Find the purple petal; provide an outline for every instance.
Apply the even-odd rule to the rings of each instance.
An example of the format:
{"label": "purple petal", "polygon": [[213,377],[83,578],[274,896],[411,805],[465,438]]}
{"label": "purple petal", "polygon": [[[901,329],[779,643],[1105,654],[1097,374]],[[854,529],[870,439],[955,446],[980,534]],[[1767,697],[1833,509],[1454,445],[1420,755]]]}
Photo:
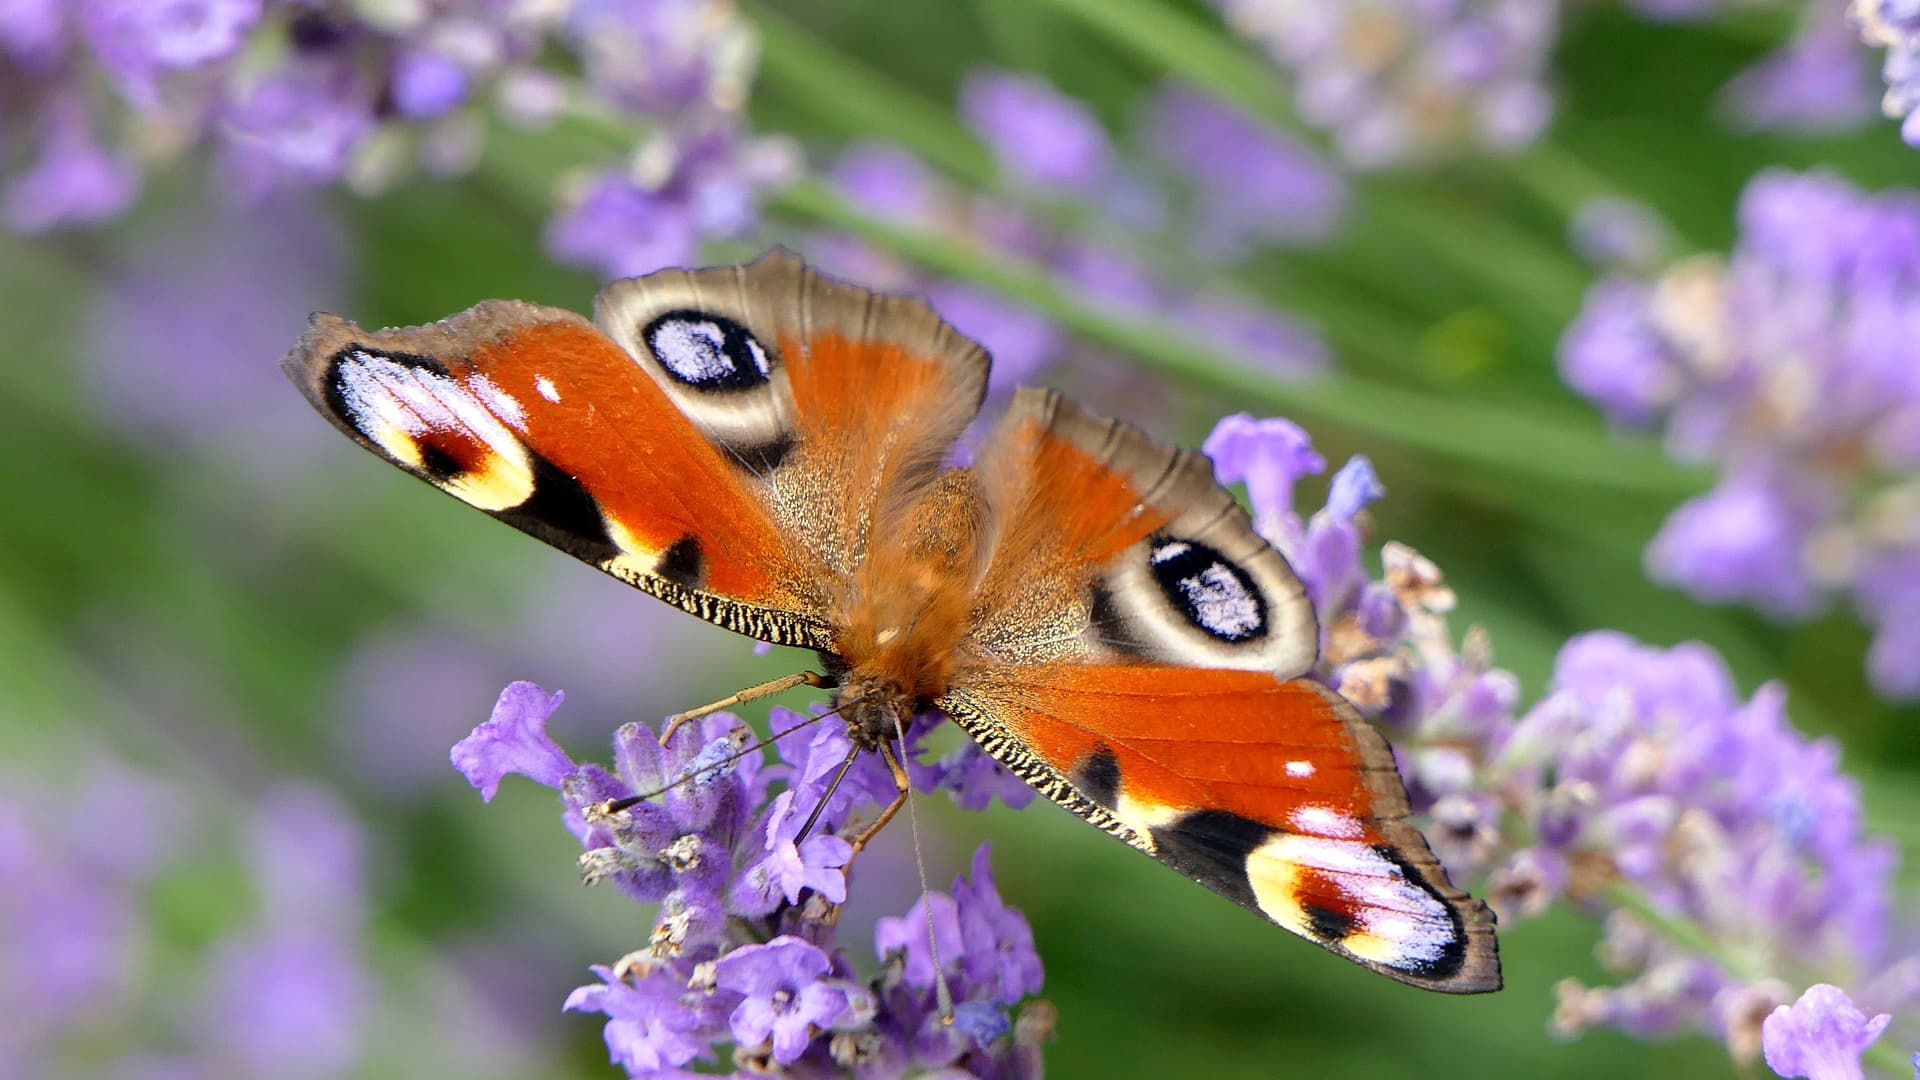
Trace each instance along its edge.
{"label": "purple petal", "polygon": [[1349,520],[1368,505],[1384,497],[1387,491],[1379,480],[1368,458],[1363,455],[1354,455],[1336,474],[1332,481],[1325,508],[1326,513],[1343,520]]}
{"label": "purple petal", "polygon": [[550,697],[534,683],[521,681],[509,685],[502,693],[489,719],[451,749],[451,763],[482,793],[483,801],[491,802],[504,775],[519,773],[547,787],[558,788],[565,777],[577,767],[568,754],[546,735],[546,722],[564,700],[564,692],[556,692]]}
{"label": "purple petal", "polygon": [[1312,449],[1311,439],[1304,430],[1284,418],[1257,419],[1242,412],[1222,419],[1206,439],[1202,450],[1213,460],[1218,479],[1223,483],[1245,482],[1256,518],[1283,515],[1291,511],[1293,487],[1302,477],[1324,471],[1326,460]]}
{"label": "purple petal", "polygon": [[1766,1063],[1782,1077],[1807,1077],[1813,1080],[1862,1080],[1860,1058],[1865,1049],[1874,1043],[1892,1020],[1886,1013],[1869,1019],[1840,988],[1827,984],[1817,984],[1809,988],[1792,1006],[1779,1006],[1763,1021],[1762,1038]]}

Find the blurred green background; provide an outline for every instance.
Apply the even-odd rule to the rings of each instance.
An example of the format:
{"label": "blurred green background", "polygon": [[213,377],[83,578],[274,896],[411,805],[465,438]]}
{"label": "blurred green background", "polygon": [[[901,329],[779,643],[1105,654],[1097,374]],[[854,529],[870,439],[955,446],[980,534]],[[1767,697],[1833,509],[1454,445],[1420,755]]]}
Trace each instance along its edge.
{"label": "blurred green background", "polygon": [[[135,215],[103,231],[39,241],[0,239],[0,319],[12,354],[0,366],[0,449],[9,463],[0,535],[0,735],[5,775],[59,791],[103,751],[183,786],[217,823],[148,890],[155,941],[141,955],[142,995],[164,998],[212,943],[253,909],[236,840],[260,794],[294,776],[340,793],[365,826],[372,855],[367,955],[382,984],[368,1075],[430,1071],[445,1061],[419,1034],[446,984],[504,1043],[476,1075],[609,1076],[596,1019],[559,1014],[564,991],[644,938],[648,914],[609,890],[580,889],[550,792],[512,780],[485,809],[444,755],[514,677],[569,691],[554,730],[580,760],[602,760],[612,726],[702,702],[806,660],[752,655],[747,643],[670,611],[388,469],[327,431],[273,367],[311,306],[335,306],[365,324],[425,322],[494,295],[586,308],[597,282],[542,255],[543,191],[572,149],[567,132],[495,139],[481,171],[457,183],[418,181],[376,200],[318,199],[310,217],[227,239],[190,172],[160,179]],[[1666,511],[1707,481],[1605,430],[1555,375],[1554,346],[1591,277],[1566,248],[1563,219],[1513,177],[1555,164],[1544,153],[1356,180],[1351,222],[1325,249],[1259,258],[1242,282],[1329,327],[1342,366],[1452,403],[1476,402],[1589,434],[1613,464],[1650,473],[1649,494],[1590,485],[1571,492],[1526,474],[1387,446],[1352,428],[1302,416],[1331,460],[1368,452],[1392,494],[1376,508],[1379,536],[1409,542],[1442,565],[1462,599],[1455,627],[1482,623],[1532,699],[1568,634],[1611,626],[1660,644],[1700,637],[1724,652],[1745,689],[1783,678],[1801,728],[1841,739],[1877,830],[1914,839],[1920,711],[1877,701],[1860,674],[1866,634],[1845,611],[1787,629],[1742,610],[1707,608],[1646,581],[1639,554]],[[1600,980],[1593,923],[1564,912],[1502,930],[1507,990],[1470,1000],[1422,994],[1337,961],[1176,878],[1049,806],[966,815],[928,799],[930,873],[947,881],[981,838],[992,840],[1003,895],[1031,917],[1060,1026],[1047,1058],[1056,1075],[1354,1076],[1723,1075],[1734,1071],[1721,1046],[1698,1038],[1648,1045],[1605,1031],[1564,1046],[1546,1036],[1558,979]],[[1689,244],[1724,249],[1739,188],[1761,167],[1830,165],[1871,188],[1909,180],[1917,158],[1883,125],[1844,138],[1731,134],[1713,115],[1715,93],[1785,32],[1778,13],[1697,26],[1651,26],[1604,5],[1573,19],[1556,60],[1563,92],[1552,151],[1659,208]],[[796,134],[817,161],[854,137],[895,137],[921,119],[893,100],[837,101],[810,83],[804,51],[824,44],[911,101],[939,110],[978,64],[1040,71],[1120,125],[1156,77],[1147,63],[1047,6],[1008,0],[948,5],[823,1],[779,5],[753,103],[757,128]],[[288,308],[264,303],[232,267],[257,264],[294,283],[320,257],[337,261],[348,289]],[[1245,400],[1184,384],[1150,424],[1189,445]],[[717,262],[781,239],[805,253],[818,225],[774,210],[759,239],[712,252]],[[131,1003],[96,1034],[103,1047],[137,1045],[167,1009]],[[911,902],[910,888],[857,883],[867,919]],[[138,846],[140,820],[96,820],[76,801],[63,814]],[[1399,248],[1408,221],[1440,230],[1445,256]],[[1103,384],[1113,373],[1068,363],[1044,378],[1070,388]],[[906,867],[905,830],[893,829],[876,861]],[[1521,462],[1533,447],[1496,447]]]}

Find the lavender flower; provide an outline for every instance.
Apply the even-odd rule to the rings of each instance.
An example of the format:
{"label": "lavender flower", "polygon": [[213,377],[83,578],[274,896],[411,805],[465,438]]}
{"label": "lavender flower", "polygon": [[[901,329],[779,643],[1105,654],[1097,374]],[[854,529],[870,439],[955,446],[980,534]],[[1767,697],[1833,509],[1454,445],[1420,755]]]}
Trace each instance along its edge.
{"label": "lavender flower", "polygon": [[[188,789],[103,757],[51,790],[30,775],[8,776],[0,803],[0,872],[9,884],[0,900],[0,946],[9,958],[0,976],[0,1001],[10,1020],[0,1027],[0,1060],[23,1076],[69,1076],[74,1062],[86,1061],[88,1076],[273,1075],[307,1078],[340,1077],[368,1065],[366,1037],[378,990],[359,948],[367,904],[364,835],[344,807],[319,788],[282,784],[245,808],[250,826],[232,878],[255,913],[249,920],[183,947],[166,920],[149,917],[149,891],[154,881],[202,867],[214,848],[199,841],[221,831],[221,823]],[[126,829],[100,830],[96,821],[69,813],[74,804],[135,827],[133,844]],[[150,964],[146,957],[204,955],[207,964]]]}
{"label": "lavender flower", "polygon": [[961,90],[960,109],[963,118],[987,143],[1003,171],[1018,180],[1042,187],[1082,189],[1100,186],[1110,175],[1112,151],[1107,134],[1086,104],[1063,94],[1040,78],[984,69],[970,74]]}
{"label": "lavender flower", "polygon": [[1892,1019],[1887,1013],[1868,1019],[1841,988],[1822,983],[1809,988],[1794,1004],[1777,1006],[1764,1021],[1762,1038],[1767,1065],[1782,1077],[1807,1077],[1813,1080],[1861,1080],[1860,1054],[1882,1034]]}
{"label": "lavender flower", "polygon": [[[1379,580],[1362,563],[1365,507],[1384,493],[1366,460],[1355,458],[1336,475],[1325,506],[1307,517],[1294,508],[1293,484],[1322,466],[1290,424],[1236,417],[1223,421],[1207,444],[1221,477],[1248,478],[1256,525],[1290,560],[1317,604],[1322,630],[1320,677],[1357,704],[1387,733],[1434,850],[1457,878],[1491,873],[1490,899],[1508,922],[1565,902],[1593,914],[1604,926],[1601,958],[1622,980],[1605,988],[1564,981],[1554,1030],[1568,1036],[1605,1024],[1648,1038],[1694,1030],[1717,1036],[1743,1061],[1761,1052],[1762,1022],[1791,993],[1781,974],[1818,973],[1848,981],[1879,1009],[1894,1013],[1920,1003],[1905,962],[1889,956],[1887,923],[1894,854],[1888,843],[1863,836],[1858,787],[1839,771],[1836,745],[1804,738],[1787,723],[1784,690],[1769,684],[1743,702],[1722,660],[1703,644],[1657,649],[1610,631],[1581,635],[1562,647],[1549,695],[1522,713],[1518,680],[1495,666],[1486,634],[1472,627],[1456,642],[1447,620],[1456,600],[1436,566],[1402,544],[1385,545]],[[1836,1030],[1856,1031],[1810,1020],[1769,1022],[1769,1046],[1813,1047],[1811,1032]]]}
{"label": "lavender flower", "polygon": [[1905,0],[1852,0],[1848,11],[1867,45],[1886,50],[1883,68],[1886,89],[1881,106],[1887,116],[1902,120],[1901,135],[1909,145],[1920,146],[1920,121],[1914,118],[1920,105],[1920,11]]}
{"label": "lavender flower", "polygon": [[1805,5],[1800,28],[1787,43],[1736,77],[1722,92],[1722,106],[1741,128],[1762,130],[1830,131],[1854,128],[1873,116],[1872,76],[1856,33],[1849,24],[1846,0],[1819,0]]}
{"label": "lavender flower", "polygon": [[[883,920],[876,937],[880,974],[861,979],[834,938],[838,904],[846,898],[853,853],[848,837],[894,793],[885,768],[866,754],[821,810],[814,834],[797,837],[851,746],[841,725],[775,709],[776,763],[742,752],[752,735],[735,717],[720,713],[683,726],[664,746],[640,724],[625,725],[614,737],[614,769],[577,764],[544,733],[560,697],[519,682],[507,688],[492,716],[452,750],[457,767],[487,796],[508,773],[521,773],[562,792],[564,822],[586,849],[580,863],[588,881],[610,880],[633,899],[659,904],[650,941],[615,964],[593,968],[598,981],[573,991],[566,1009],[603,1014],[610,1058],[633,1076],[650,1076],[711,1058],[729,1041],[742,1065],[885,1073],[951,1068],[1009,1076],[1037,1075],[1037,1045],[1049,1032],[1044,1003],[1030,1003],[1016,1026],[1005,1011],[1040,989],[1041,971],[1026,921],[999,899],[982,848],[970,879],[956,881],[952,895],[929,894],[904,921]],[[948,789],[964,804],[984,805],[1007,781],[966,755],[927,763],[919,746],[932,717],[909,730],[910,773],[921,790]],[[936,911],[940,962],[956,1004],[951,1025],[939,1016],[926,944],[925,910]],[[637,795],[657,796],[615,813],[607,803]]]}
{"label": "lavender flower", "polygon": [[1340,226],[1348,197],[1342,177],[1310,149],[1257,123],[1214,98],[1190,88],[1169,85],[1158,92],[1147,110],[1144,137],[1156,156],[1191,189],[1191,246],[1196,254],[1209,258],[1236,259],[1260,244],[1309,245],[1326,239]]}
{"label": "lavender flower", "polygon": [[84,370],[103,424],[165,454],[193,450],[229,475],[254,482],[259,497],[296,489],[289,479],[340,449],[329,433],[299,422],[299,402],[287,400],[285,379],[259,359],[280,353],[314,308],[328,308],[345,299],[348,258],[337,217],[318,198],[289,192],[259,207],[226,209],[207,196],[174,208],[166,220],[107,248],[112,265],[90,297]]}
{"label": "lavender flower", "polygon": [[1328,132],[1349,162],[1372,168],[1462,147],[1510,150],[1530,144],[1546,126],[1554,107],[1543,69],[1558,32],[1558,5],[1525,0],[1474,0],[1439,4],[1397,0],[1214,0],[1229,27],[1264,50],[1293,80],[1296,106],[1308,124]]}
{"label": "lavender flower", "polygon": [[[517,123],[545,123],[566,109],[586,113],[628,139],[623,160],[604,169],[601,183],[578,188],[552,238],[557,256],[622,274],[687,260],[697,237],[735,235],[752,221],[759,192],[792,176],[795,155],[785,143],[747,134],[742,119],[756,48],[751,27],[723,0],[592,0],[502,7],[496,0],[455,0],[429,5],[316,5],[300,0],[105,0],[64,8],[35,1],[0,15],[0,78],[21,92],[4,106],[9,125],[37,133],[38,152],[23,173],[1,179],[0,215],[14,231],[37,232],[106,220],[123,212],[138,192],[141,173],[199,147],[210,147],[227,189],[252,202],[287,188],[344,184],[360,191],[383,190],[417,166],[441,177],[464,172],[478,160],[490,109]],[[584,75],[573,81],[540,66],[554,52],[571,52]]]}
{"label": "lavender flower", "polygon": [[1920,652],[1900,647],[1920,609],[1920,515],[1913,478],[1920,457],[1920,368],[1912,344],[1919,317],[1920,199],[1907,192],[1869,195],[1830,175],[1773,172],[1755,177],[1741,200],[1741,237],[1729,256],[1700,256],[1672,265],[1651,281],[1616,275],[1598,284],[1561,343],[1562,376],[1623,426],[1662,426],[1675,456],[1715,464],[1723,473],[1715,490],[1676,509],[1647,553],[1649,571],[1705,600],[1752,603],[1779,618],[1805,618],[1833,598],[1849,596],[1877,634],[1869,669],[1875,686],[1890,697],[1920,696]]}
{"label": "lavender flower", "polygon": [[816,1030],[854,1029],[872,1020],[875,1008],[871,995],[865,988],[826,978],[834,967],[828,955],[810,942],[784,935],[762,945],[747,945],[722,956],[714,968],[714,987],[743,996],[728,1019],[736,1043],[746,1049],[770,1043],[772,1059],[779,1064],[793,1064],[806,1050]]}

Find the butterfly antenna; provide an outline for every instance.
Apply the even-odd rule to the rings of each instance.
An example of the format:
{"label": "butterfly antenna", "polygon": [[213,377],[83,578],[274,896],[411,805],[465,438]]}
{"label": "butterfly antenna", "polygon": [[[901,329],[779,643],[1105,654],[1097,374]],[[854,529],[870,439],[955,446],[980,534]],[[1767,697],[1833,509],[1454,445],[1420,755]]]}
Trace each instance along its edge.
{"label": "butterfly antenna", "polygon": [[862,751],[856,743],[850,750],[846,758],[831,780],[828,787],[793,840],[796,845],[805,840],[817,823],[842,781],[847,775]]}
{"label": "butterfly antenna", "polygon": [[[930,959],[935,981],[936,999],[942,1023],[951,1026],[954,1018],[952,995],[939,956],[933,908],[917,823],[917,815],[910,782],[904,788],[916,866],[926,918]],[[899,746],[899,760],[893,763],[904,773],[907,756],[907,742],[904,728],[896,712],[894,720]]]}
{"label": "butterfly antenna", "polygon": [[837,714],[840,708],[836,707],[802,720],[778,734],[758,741],[714,762],[684,774],[658,789],[609,801],[599,806],[600,813],[618,813],[710,774],[783,739],[804,728]]}

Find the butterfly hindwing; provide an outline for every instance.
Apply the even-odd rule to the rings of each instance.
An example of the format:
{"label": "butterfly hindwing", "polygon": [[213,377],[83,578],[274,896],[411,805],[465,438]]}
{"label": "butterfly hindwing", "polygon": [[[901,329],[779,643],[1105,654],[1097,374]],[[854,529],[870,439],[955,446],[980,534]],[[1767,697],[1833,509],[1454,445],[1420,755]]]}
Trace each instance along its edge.
{"label": "butterfly hindwing", "polygon": [[1397,979],[1439,991],[1472,992],[1499,987],[1492,914],[1452,886],[1407,814],[1406,796],[1386,743],[1343,698],[1301,675],[1312,667],[1318,643],[1312,610],[1296,577],[1214,479],[1205,457],[1159,445],[1132,428],[1092,416],[1048,394],[1025,391],[980,456],[981,482],[1002,530],[976,605],[977,647],[993,661],[970,668],[937,703],[992,755],[1056,802],[1193,879],[1311,941]]}
{"label": "butterfly hindwing", "polygon": [[1209,460],[1196,452],[1160,444],[1127,425],[1097,416],[1048,391],[1022,388],[979,455],[977,469],[998,533],[993,557],[981,583],[976,644],[996,659],[1020,664],[1053,659],[1134,659],[1187,666],[1250,669],[1293,675],[1307,672],[1315,658],[1316,636],[1312,605],[1282,557],[1254,532],[1248,516],[1215,480]]}

